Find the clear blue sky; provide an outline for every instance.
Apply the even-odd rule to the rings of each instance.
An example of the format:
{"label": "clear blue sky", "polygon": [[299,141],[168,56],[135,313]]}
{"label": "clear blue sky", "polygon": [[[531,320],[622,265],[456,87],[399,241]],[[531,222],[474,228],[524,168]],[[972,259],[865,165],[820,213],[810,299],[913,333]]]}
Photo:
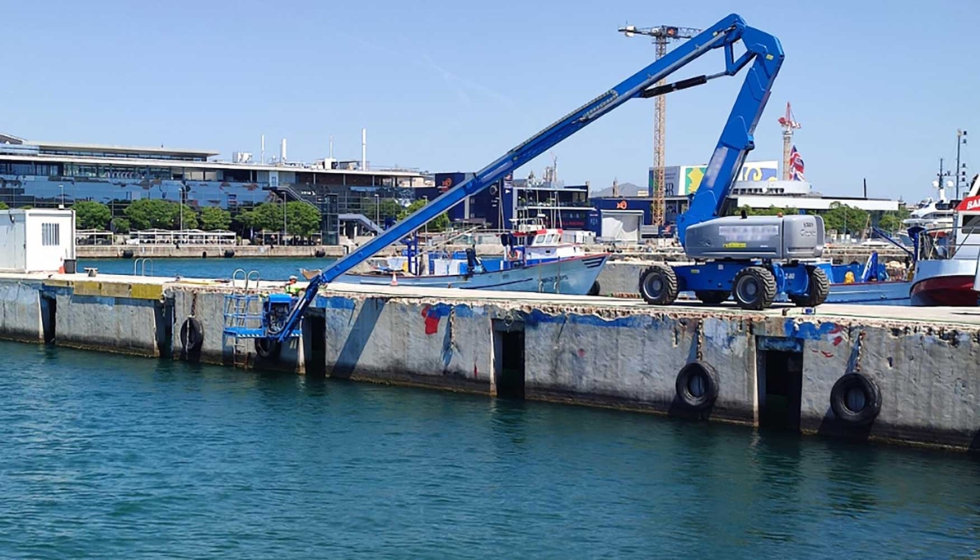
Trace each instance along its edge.
{"label": "clear blue sky", "polygon": [[[781,38],[787,58],[756,136],[755,160],[780,159],[782,146],[777,120],[789,99],[802,126],[795,139],[816,189],[833,194],[860,195],[862,177],[868,177],[870,194],[918,200],[928,195],[940,157],[954,158],[956,128],[966,128],[980,145],[979,1],[975,0],[812,1],[680,2],[566,0],[291,2],[172,0],[161,2],[0,0],[0,34],[4,43],[0,87],[0,130],[31,139],[216,149],[227,159],[236,150],[258,152],[260,134],[266,134],[268,154],[286,136],[291,160],[324,157],[332,134],[337,157],[359,158],[361,127],[368,128],[368,157],[374,165],[405,165],[432,171],[474,170],[650,62],[654,49],[644,38],[627,39],[615,31],[623,23],[706,27],[732,11]],[[634,100],[554,149],[562,180],[604,188],[615,178],[644,185],[651,158],[652,101]],[[668,97],[667,164],[703,163],[711,153],[741,80],[726,79]],[[980,170],[980,146],[967,145],[964,154],[972,174]],[[721,68],[720,51],[693,67],[691,73]],[[541,158],[517,173],[539,172],[546,162]]]}

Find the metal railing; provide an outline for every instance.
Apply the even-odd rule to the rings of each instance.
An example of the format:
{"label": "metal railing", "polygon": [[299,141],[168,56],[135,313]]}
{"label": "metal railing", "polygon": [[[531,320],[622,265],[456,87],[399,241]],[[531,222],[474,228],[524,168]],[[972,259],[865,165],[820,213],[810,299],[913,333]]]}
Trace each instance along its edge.
{"label": "metal railing", "polygon": [[133,276],[146,276],[146,265],[149,264],[150,266],[150,274],[153,275],[153,264],[151,258],[136,258],[134,261]]}

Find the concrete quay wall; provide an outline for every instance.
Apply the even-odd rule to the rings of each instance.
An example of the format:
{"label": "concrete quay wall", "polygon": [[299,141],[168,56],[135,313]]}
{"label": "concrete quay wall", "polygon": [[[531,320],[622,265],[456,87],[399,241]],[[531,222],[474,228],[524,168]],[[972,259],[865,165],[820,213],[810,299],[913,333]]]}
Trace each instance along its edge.
{"label": "concrete quay wall", "polygon": [[30,342],[44,342],[44,326],[41,307],[42,303],[41,296],[42,284],[39,280],[20,279],[14,279],[0,282],[0,338]]}
{"label": "concrete quay wall", "polygon": [[[890,316],[878,307],[821,306],[818,316],[788,308],[748,314],[732,307],[648,307],[632,301],[578,297],[552,298],[523,294],[458,294],[454,292],[335,286],[318,296],[303,325],[303,336],[285,344],[275,361],[258,357],[253,341],[224,335],[226,296],[234,290],[218,284],[199,285],[119,277],[88,279],[81,275],[53,275],[49,278],[0,276],[0,337],[92,349],[237,366],[267,368],[347,379],[413,385],[576,404],[612,407],[757,426],[785,424],[806,433],[980,450],[980,318],[965,311],[896,309]],[[836,417],[829,398],[836,383],[849,373],[858,373],[874,385],[880,396],[880,412],[867,424],[851,425]],[[693,412],[679,396],[678,373],[692,362],[706,365],[718,394],[708,407]],[[202,344],[190,353],[180,330],[193,318],[200,327]],[[250,311],[259,314],[261,301],[254,299]]]}

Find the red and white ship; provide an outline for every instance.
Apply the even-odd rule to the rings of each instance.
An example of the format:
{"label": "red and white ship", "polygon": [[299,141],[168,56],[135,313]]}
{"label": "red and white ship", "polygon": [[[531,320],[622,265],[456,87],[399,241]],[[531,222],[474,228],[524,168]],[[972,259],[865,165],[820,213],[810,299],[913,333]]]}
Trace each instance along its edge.
{"label": "red and white ship", "polygon": [[977,272],[980,259],[980,195],[980,175],[975,179],[969,195],[956,206],[952,228],[926,229],[919,234],[919,255],[916,262],[911,293],[912,306],[977,306],[980,296],[980,277]]}

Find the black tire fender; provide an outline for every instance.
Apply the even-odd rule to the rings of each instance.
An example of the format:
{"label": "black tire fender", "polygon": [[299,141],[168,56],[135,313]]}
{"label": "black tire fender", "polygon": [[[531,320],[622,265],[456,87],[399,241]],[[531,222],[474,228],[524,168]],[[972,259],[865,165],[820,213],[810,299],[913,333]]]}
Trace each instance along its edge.
{"label": "black tire fender", "polygon": [[203,327],[200,321],[194,317],[188,317],[181,326],[180,331],[180,339],[183,349],[188,353],[193,353],[199,350],[203,343],[204,334]]}
{"label": "black tire fender", "polygon": [[[687,363],[678,373],[675,383],[676,398],[688,409],[694,411],[700,411],[709,408],[717,398],[719,389],[717,375],[713,367],[706,363],[699,361]],[[692,390],[695,383],[700,385],[700,391]]]}
{"label": "black tire fender", "polygon": [[258,356],[264,359],[275,358],[278,354],[280,347],[280,343],[274,339],[266,338],[255,338],[255,351]]}
{"label": "black tire fender", "polygon": [[[830,404],[835,416],[844,423],[857,426],[869,424],[879,415],[881,406],[881,393],[876,384],[869,378],[859,373],[852,372],[844,375],[834,384],[830,396]],[[863,405],[856,411],[848,401],[850,396],[854,396],[854,391],[859,391],[863,400]]]}

